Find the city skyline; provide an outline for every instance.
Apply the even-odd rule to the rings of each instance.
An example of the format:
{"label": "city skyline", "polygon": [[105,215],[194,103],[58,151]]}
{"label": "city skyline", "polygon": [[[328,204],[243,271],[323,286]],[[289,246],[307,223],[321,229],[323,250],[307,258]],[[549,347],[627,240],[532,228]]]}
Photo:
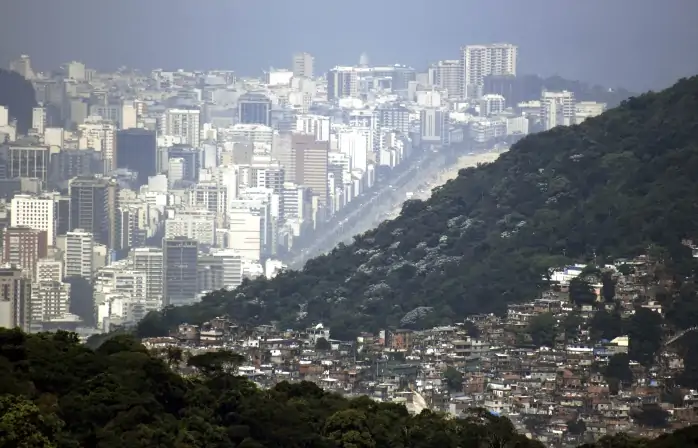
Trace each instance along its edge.
{"label": "city skyline", "polygon": [[[317,0],[304,0],[301,5],[278,2],[272,9],[248,2],[211,2],[206,9],[184,0],[160,4],[155,0],[145,5],[128,0],[118,3],[92,2],[89,13],[76,1],[37,5],[37,0],[29,0],[10,5],[0,21],[0,64],[4,66],[21,54],[29,54],[40,71],[74,59],[100,70],[112,70],[122,65],[143,69],[232,69],[245,76],[258,75],[270,66],[291,68],[293,53],[308,52],[315,57],[315,73],[322,73],[335,65],[355,64],[365,51],[373,64],[403,63],[422,70],[436,60],[457,59],[460,46],[493,42],[510,42],[519,46],[522,60],[520,72],[548,76],[557,74],[570,79],[639,91],[664,87],[676,79],[698,71],[698,60],[682,56],[690,53],[688,46],[698,39],[698,31],[690,23],[698,11],[698,4],[685,0],[675,0],[673,8],[648,0],[621,0],[610,4],[595,0],[581,4],[559,4],[537,0],[523,4],[511,0],[442,2],[433,9],[432,3],[414,2],[408,7],[391,0],[365,8],[360,5],[353,9],[363,14],[345,12],[338,28],[332,8],[321,8]],[[41,37],[27,34],[18,39],[28,21],[42,29]],[[65,22],[80,20],[81,27],[65,27]],[[293,25],[304,21],[314,24],[307,29]],[[160,36],[168,35],[170,45],[163,45]],[[341,36],[343,31],[350,34],[358,30],[350,40]],[[438,20],[424,21],[432,13]],[[260,29],[268,30],[266,34],[255,33]],[[33,13],[40,5],[41,15]]]}

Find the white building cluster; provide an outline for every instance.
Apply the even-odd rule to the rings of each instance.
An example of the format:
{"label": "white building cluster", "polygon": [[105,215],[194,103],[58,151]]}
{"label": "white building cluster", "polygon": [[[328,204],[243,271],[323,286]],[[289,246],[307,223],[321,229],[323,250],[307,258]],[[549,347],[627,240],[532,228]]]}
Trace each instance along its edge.
{"label": "white building cluster", "polygon": [[[541,92],[540,101],[518,102],[515,85],[519,49],[511,43],[463,46],[458,57],[437,62],[424,73],[403,65],[371,66],[364,54],[356,66],[338,66],[318,77],[313,56],[304,52],[292,56],[290,69],[269,69],[259,78],[238,78],[233,71],[170,71],[99,73],[73,61],[54,74],[35,73],[26,55],[11,66],[34,84],[39,105],[33,109],[31,127],[25,135],[18,135],[17,123],[4,106],[0,112],[0,156],[7,161],[7,183],[1,186],[0,219],[7,218],[3,241],[22,241],[15,249],[5,249],[2,260],[32,287],[28,299],[30,328],[47,328],[54,324],[95,327],[98,331],[136,323],[152,310],[193,303],[209,291],[237,288],[245,278],[276,275],[286,267],[280,260],[304,247],[357,203],[372,195],[417,153],[466,142],[485,147],[506,138],[526,135],[534,130],[576,124],[603,111],[605,104],[576,101],[573,92]],[[75,282],[81,285],[79,295],[91,294],[95,312],[77,311]]]}

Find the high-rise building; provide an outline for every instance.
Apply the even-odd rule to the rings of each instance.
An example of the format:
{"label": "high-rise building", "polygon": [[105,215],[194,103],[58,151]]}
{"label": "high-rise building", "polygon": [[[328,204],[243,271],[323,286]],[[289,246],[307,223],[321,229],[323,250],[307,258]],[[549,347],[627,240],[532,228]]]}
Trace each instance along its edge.
{"label": "high-rise building", "polygon": [[238,122],[244,124],[261,124],[267,126],[271,126],[271,101],[265,94],[257,92],[249,92],[240,96],[238,103]]}
{"label": "high-rise building", "polygon": [[540,102],[541,103],[540,118],[544,130],[549,130],[560,125],[567,126],[575,124],[576,107],[574,93],[569,91],[555,92],[543,91]]}
{"label": "high-rise building", "polygon": [[298,53],[293,56],[293,77],[300,77],[313,78],[314,74],[314,57],[307,53]]}
{"label": "high-rise building", "polygon": [[446,116],[446,112],[438,108],[426,108],[421,111],[420,122],[420,126],[421,142],[425,144],[443,144],[447,142]]}
{"label": "high-rise building", "polygon": [[36,265],[36,270],[35,279],[37,282],[52,281],[58,282],[64,280],[64,274],[63,261],[44,258],[39,260]]}
{"label": "high-rise building", "polygon": [[46,117],[47,117],[45,108],[41,106],[37,107],[34,107],[32,111],[32,128],[35,129],[38,134],[43,135],[46,125]]}
{"label": "high-rise building", "polygon": [[99,117],[89,117],[85,123],[78,125],[78,129],[80,137],[79,141],[80,149],[86,149],[90,148],[101,152],[104,166],[104,172],[108,173],[117,167],[116,140],[116,126],[110,121],[103,120]]}
{"label": "high-rise building", "polygon": [[91,282],[93,271],[95,267],[95,259],[94,255],[95,247],[95,241],[92,233],[81,229],[77,229],[67,233],[65,241],[64,261],[65,277],[81,277]]}
{"label": "high-rise building", "polygon": [[118,185],[115,180],[95,176],[90,177],[76,177],[69,182],[70,202],[70,224],[71,230],[82,229],[93,234],[96,242],[104,245],[111,249],[119,249],[117,242],[118,238],[117,219],[118,197]]}
{"label": "high-rise building", "polygon": [[492,75],[516,75],[517,69],[518,46],[506,43],[498,43],[486,45],[469,45],[461,48],[461,64],[463,72],[464,93],[467,98],[480,98],[483,94],[485,77]]}
{"label": "high-rise building", "polygon": [[327,96],[330,101],[348,97],[357,97],[359,93],[359,79],[357,71],[352,67],[335,67],[328,72],[327,77]]}
{"label": "high-rise building", "polygon": [[54,246],[57,232],[56,228],[58,213],[55,197],[51,196],[36,196],[21,194],[13,197],[11,203],[11,212],[10,223],[11,227],[25,227],[46,232],[47,245]]}
{"label": "high-rise building", "polygon": [[146,291],[146,306],[148,311],[161,309],[163,305],[163,293],[164,295],[163,280],[164,271],[163,262],[163,252],[162,248],[146,247],[132,249],[130,256],[133,263],[133,271],[136,273],[141,273],[145,275]]}
{"label": "high-rise building", "polygon": [[48,248],[47,243],[47,232],[43,230],[32,229],[27,227],[10,227],[3,230],[3,262],[12,264],[20,268],[25,276],[34,279],[36,274],[36,266],[39,259],[46,257]]}
{"label": "high-rise building", "polygon": [[18,73],[26,79],[29,80],[35,78],[33,70],[31,66],[31,61],[29,55],[21,55],[19,59],[11,61],[9,66],[10,70]]}
{"label": "high-rise building", "polygon": [[318,201],[320,205],[324,205],[327,201],[328,192],[327,185],[327,175],[329,143],[315,140],[314,136],[305,134],[293,133],[291,140],[291,150],[292,156],[295,160],[295,183],[308,187],[311,191],[313,195],[318,197]]}
{"label": "high-rise building", "polygon": [[28,331],[31,323],[31,283],[30,279],[23,275],[22,271],[17,267],[7,265],[0,268],[0,328],[14,328],[18,327],[24,331]]}
{"label": "high-rise building", "polygon": [[28,146],[10,145],[7,149],[7,178],[37,178],[43,183],[47,182],[49,166],[50,154],[49,147],[40,145]]}
{"label": "high-rise building", "polygon": [[70,292],[71,288],[70,284],[57,281],[39,281],[32,284],[31,292],[31,321],[33,325],[64,317],[69,312],[70,304]]}
{"label": "high-rise building", "polygon": [[198,247],[197,241],[185,237],[163,238],[164,295],[164,306],[177,306],[190,304],[194,302],[199,291],[197,285]]}
{"label": "high-rise building", "polygon": [[430,70],[431,82],[435,85],[446,90],[449,99],[458,99],[464,97],[464,73],[461,61],[457,60],[443,60],[434,65]]}
{"label": "high-rise building", "polygon": [[156,164],[157,154],[157,141],[155,132],[145,129],[134,128],[133,129],[122,130],[117,132],[117,148],[116,152],[117,156],[117,168],[125,168],[138,173],[137,182],[137,186],[141,186],[147,184],[149,177],[157,174]]}
{"label": "high-rise building", "polygon": [[160,129],[160,134],[167,136],[180,137],[180,143],[189,145],[195,148],[199,148],[200,138],[200,117],[201,111],[196,108],[185,109],[179,108],[167,109],[162,119]]}

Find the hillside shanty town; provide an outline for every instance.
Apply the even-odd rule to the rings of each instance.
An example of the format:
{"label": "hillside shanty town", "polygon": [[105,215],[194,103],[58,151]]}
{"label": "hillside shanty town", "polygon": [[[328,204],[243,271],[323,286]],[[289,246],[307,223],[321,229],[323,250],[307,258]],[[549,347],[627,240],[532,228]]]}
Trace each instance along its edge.
{"label": "hillside shanty town", "polygon": [[482,408],[511,419],[518,431],[549,446],[572,446],[618,432],[652,437],[697,422],[698,391],[677,386],[673,380],[685,368],[679,353],[682,339],[697,328],[686,328],[680,331],[663,328],[656,351],[647,355],[646,342],[639,340],[650,330],[633,330],[633,319],[644,319],[665,313],[654,292],[659,283],[647,256],[599,267],[576,265],[550,271],[550,287],[533,300],[508,306],[505,316],[475,315],[460,323],[423,330],[387,328],[374,334],[365,333],[350,341],[332,339],[332,329],[319,322],[304,331],[283,330],[269,326],[250,327],[236,323],[234,318],[217,318],[200,326],[182,325],[170,337],[145,339],[146,347],[160,354],[185,375],[196,372],[196,367],[187,364],[187,357],[209,351],[229,351],[240,355],[233,368],[263,388],[282,381],[312,381],[325,389],[349,396],[366,395],[378,401],[403,403],[412,414],[428,409],[459,417],[469,408]]}

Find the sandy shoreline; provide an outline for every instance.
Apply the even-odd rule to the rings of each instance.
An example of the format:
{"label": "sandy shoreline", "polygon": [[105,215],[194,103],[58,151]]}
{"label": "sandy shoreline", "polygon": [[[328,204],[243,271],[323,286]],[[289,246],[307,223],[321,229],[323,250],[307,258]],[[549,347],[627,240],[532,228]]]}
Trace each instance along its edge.
{"label": "sandy shoreline", "polygon": [[454,165],[440,172],[434,177],[430,178],[427,182],[428,188],[421,192],[415,192],[414,199],[428,199],[431,194],[432,189],[442,185],[448,181],[457,177],[459,171],[464,168],[473,167],[483,163],[490,163],[496,160],[500,156],[501,152],[489,152],[478,154],[461,156]]}

